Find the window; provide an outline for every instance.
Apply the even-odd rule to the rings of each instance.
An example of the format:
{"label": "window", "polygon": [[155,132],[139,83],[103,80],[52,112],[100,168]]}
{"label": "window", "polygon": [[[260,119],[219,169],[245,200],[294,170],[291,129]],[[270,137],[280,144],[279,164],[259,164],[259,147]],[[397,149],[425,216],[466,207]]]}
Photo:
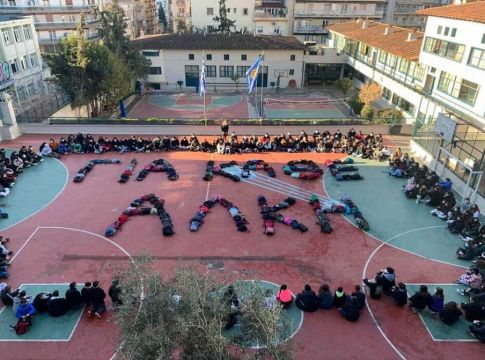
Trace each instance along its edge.
{"label": "window", "polygon": [[276,78],[281,77],[279,78],[283,77],[284,78],[288,77],[288,70],[276,70],[278,69],[274,70],[274,77]]}
{"label": "window", "polygon": [[295,73],[294,69],[289,69],[289,75],[294,75]]}
{"label": "window", "polygon": [[248,14],[248,8],[243,8],[243,15],[247,16]]}
{"label": "window", "polygon": [[221,78],[225,77],[229,77],[229,78],[234,76],[234,66],[221,66],[219,67],[220,73],[221,74],[219,74]]}
{"label": "window", "polygon": [[189,61],[190,60],[194,60],[195,59],[194,54],[188,54]]}
{"label": "window", "polygon": [[22,32],[20,27],[14,27],[13,30],[15,41],[16,42],[20,42],[22,41],[21,32]]}
{"label": "window", "polygon": [[230,57],[229,54],[224,54],[224,60],[227,61],[231,58]]}
{"label": "window", "polygon": [[25,70],[29,68],[29,64],[28,60],[27,55],[25,55],[21,57],[20,60],[22,70]]}
{"label": "window", "polygon": [[210,60],[208,61],[212,60],[212,54],[206,54],[206,60]]}
{"label": "window", "polygon": [[32,37],[30,26],[26,25],[24,25],[23,28],[24,36],[25,40],[29,40],[33,38]]}
{"label": "window", "polygon": [[28,97],[27,92],[25,86],[19,86],[17,89],[17,95],[19,99],[19,101],[25,101]]}
{"label": "window", "polygon": [[397,61],[397,57],[394,55],[389,54],[387,57],[386,61],[386,65],[392,68],[394,68],[396,65]]}
{"label": "window", "polygon": [[360,43],[359,51],[361,55],[368,56],[369,56],[370,52],[370,48],[367,44],[363,43]]}
{"label": "window", "polygon": [[481,43],[484,44],[485,44],[485,32],[482,36],[482,38]]}
{"label": "window", "polygon": [[424,46],[423,50],[426,52],[431,53],[456,61],[461,62],[465,48],[465,46],[460,44],[428,37],[427,36]]}
{"label": "window", "polygon": [[160,90],[161,88],[161,87],[160,83],[149,83],[148,86],[150,88],[153,90]]}
{"label": "window", "polygon": [[392,92],[388,89],[389,88],[383,87],[382,95],[385,99],[390,100],[391,100],[392,96]]}
{"label": "window", "polygon": [[378,62],[384,64],[386,63],[387,52],[381,50],[379,53]]}
{"label": "window", "polygon": [[146,57],[158,57],[159,55],[159,51],[142,51],[142,54]]}
{"label": "window", "polygon": [[18,64],[18,60],[16,59],[12,60],[10,62],[11,69],[13,74],[17,73],[19,70]]}
{"label": "window", "polygon": [[237,12],[237,8],[233,8],[233,13],[236,14]]}
{"label": "window", "polygon": [[34,67],[38,65],[38,61],[37,54],[35,53],[31,53],[30,56],[31,66]]}
{"label": "window", "polygon": [[448,36],[450,28],[449,27],[445,27],[444,34],[446,36]]}
{"label": "window", "polygon": [[257,32],[258,34],[262,34],[264,31],[264,27],[262,26],[257,26]]}
{"label": "window", "polygon": [[469,81],[457,77],[449,73],[445,72],[441,72],[440,78],[438,84],[438,90],[447,94],[465,103],[473,106],[475,102],[477,96],[479,85]]}
{"label": "window", "polygon": [[425,68],[423,66],[419,65],[417,65],[414,76],[414,78],[420,81],[423,81],[425,73]]}
{"label": "window", "polygon": [[36,95],[36,91],[35,88],[34,83],[30,83],[28,84],[27,85],[27,89],[30,96],[31,97]]}
{"label": "window", "polygon": [[150,67],[149,70],[149,74],[152,75],[160,75],[162,73],[161,68],[162,67]]}
{"label": "window", "polygon": [[451,35],[451,37],[455,37],[456,35],[457,29],[456,28],[452,28]]}
{"label": "window", "polygon": [[215,9],[211,8],[207,8],[207,15],[209,16],[213,16],[213,10]]}
{"label": "window", "polygon": [[273,29],[275,35],[280,35],[281,33],[281,29],[278,27],[277,27]]}
{"label": "window", "polygon": [[442,30],[442,26],[438,26],[437,33],[437,34],[441,34]]}
{"label": "window", "polygon": [[296,59],[296,55],[292,54],[291,56],[290,54],[290,61],[295,61]]}
{"label": "window", "polygon": [[8,31],[9,30],[3,30],[2,33],[3,40],[5,44],[6,45],[10,44],[10,35]]}
{"label": "window", "polygon": [[216,66],[214,65],[208,65],[207,64],[205,73],[207,78],[211,77],[215,78],[217,75],[216,70]]}
{"label": "window", "polygon": [[241,61],[247,61],[247,55],[246,54],[242,54],[241,57]]}
{"label": "window", "polygon": [[247,71],[249,70],[250,66],[237,66],[236,71],[236,75],[240,77],[245,77]]}
{"label": "window", "polygon": [[483,70],[485,70],[485,50],[478,49],[476,48],[472,48],[469,59],[468,64],[472,66],[477,67]]}
{"label": "window", "polygon": [[399,69],[400,72],[406,74],[408,70],[409,66],[409,61],[405,59],[401,59]]}
{"label": "window", "polygon": [[231,8],[227,8],[227,13],[230,14],[231,12]]}

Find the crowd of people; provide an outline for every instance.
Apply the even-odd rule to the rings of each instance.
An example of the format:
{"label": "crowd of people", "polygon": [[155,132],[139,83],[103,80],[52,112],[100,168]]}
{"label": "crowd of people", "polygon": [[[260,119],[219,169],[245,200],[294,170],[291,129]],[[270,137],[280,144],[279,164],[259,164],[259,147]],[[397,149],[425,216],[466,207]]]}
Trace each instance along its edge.
{"label": "crowd of people", "polygon": [[210,139],[205,138],[201,140],[195,135],[179,137],[172,136],[138,137],[106,137],[100,136],[96,139],[89,134],[70,135],[66,138],[62,137],[58,140],[50,139],[48,143],[42,143],[38,152],[43,156],[54,154],[58,155],[71,154],[117,152],[121,153],[130,152],[153,152],[190,150],[224,154],[235,154],[249,152],[267,152],[271,151],[286,152],[312,152],[353,154],[358,157],[382,160],[389,157],[390,151],[383,143],[383,138],[381,134],[376,135],[372,133],[365,135],[352,129],[345,134],[338,130],[333,134],[328,131],[321,132],[317,130],[309,136],[303,129],[298,136],[290,133],[272,136],[266,133],[262,136],[238,136],[233,132],[229,134],[225,132],[221,136]]}
{"label": "crowd of people", "polygon": [[9,275],[10,275],[8,269],[10,265],[9,260],[10,262],[10,257],[13,253],[13,251],[9,250],[8,251],[7,245],[10,241],[9,237],[4,238],[3,236],[0,236],[0,279],[8,279]]}
{"label": "crowd of people", "polygon": [[[42,292],[35,295],[35,296],[27,294],[25,290],[17,289],[13,290],[8,284],[4,283],[0,284],[0,299],[5,306],[12,307],[13,312],[18,320],[17,324],[12,326],[17,332],[21,328],[24,333],[28,327],[32,325],[33,318],[37,314],[45,313],[53,317],[60,317],[72,310],[76,311],[85,308],[87,309],[88,317],[96,317],[102,320],[102,315],[106,310],[106,306],[105,302],[106,294],[99,281],[86,282],[80,291],[75,281],[71,283],[62,298],[58,289],[51,292]],[[117,279],[113,279],[108,294],[110,297],[115,310],[122,304],[121,295],[121,289]]]}

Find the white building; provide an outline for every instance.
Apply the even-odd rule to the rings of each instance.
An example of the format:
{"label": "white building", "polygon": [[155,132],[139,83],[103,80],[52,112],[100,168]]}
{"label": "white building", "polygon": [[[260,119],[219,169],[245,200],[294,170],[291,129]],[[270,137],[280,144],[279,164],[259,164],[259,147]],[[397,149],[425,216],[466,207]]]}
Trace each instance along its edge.
{"label": "white building", "polygon": [[32,15],[34,18],[34,23],[39,43],[43,52],[55,52],[57,44],[59,40],[65,37],[71,32],[75,30],[80,19],[81,13],[84,15],[84,28],[86,36],[90,39],[95,39],[99,38],[97,30],[101,22],[94,12],[103,10],[105,5],[109,4],[111,0],[0,0],[0,13],[7,15]]}
{"label": "white building", "polygon": [[403,27],[407,27],[424,29],[426,17],[423,15],[417,14],[416,11],[432,7],[447,5],[450,0],[388,0],[383,22]]}
{"label": "white building", "polygon": [[154,0],[118,0],[118,5],[124,10],[127,21],[127,33],[130,38],[134,38],[145,35],[159,33],[158,19],[157,8]]}
{"label": "white building", "polygon": [[43,77],[42,62],[38,41],[36,36],[32,17],[18,17],[6,15],[0,15],[0,52],[1,70],[0,79],[0,93],[6,93],[12,98],[14,107],[16,113],[21,113],[28,110],[40,97],[46,93]]}
{"label": "white building", "polygon": [[277,35],[292,36],[292,31],[293,7],[294,1],[292,0],[256,0],[255,4],[254,19],[254,32],[259,35]]}
{"label": "white building", "polygon": [[[255,0],[227,0],[226,3],[228,19],[235,21],[236,31],[244,31],[252,33],[254,28],[254,22]],[[219,15],[219,0],[206,0],[202,1],[191,1],[191,18],[193,29],[207,30],[210,32],[212,28],[217,28],[218,24],[213,19]]]}
{"label": "white building", "polygon": [[169,0],[170,13],[169,20],[174,32],[177,32],[183,30],[183,28],[188,29],[191,27],[191,0]]}
{"label": "white building", "polygon": [[[302,86],[303,76],[303,59],[305,48],[300,42],[293,37],[275,36],[258,36],[238,34],[175,34],[150,36],[132,41],[141,48],[142,52],[152,62],[149,74],[144,87],[154,90],[171,90],[180,86],[184,88],[197,86],[202,62],[204,60],[207,85],[207,91],[213,91],[213,89],[244,88],[246,83],[245,74],[254,61],[264,50],[264,62],[262,70],[262,86],[267,87],[276,87],[278,82],[281,88],[293,87],[298,88]],[[238,76],[237,85],[234,78]],[[261,73],[259,83],[261,84]]]}

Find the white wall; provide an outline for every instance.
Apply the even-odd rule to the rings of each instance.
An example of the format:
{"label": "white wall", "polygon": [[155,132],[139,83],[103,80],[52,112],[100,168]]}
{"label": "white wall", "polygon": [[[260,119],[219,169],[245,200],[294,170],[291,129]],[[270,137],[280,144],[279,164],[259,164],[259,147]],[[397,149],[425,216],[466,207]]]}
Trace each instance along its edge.
{"label": "white wall", "polygon": [[[253,32],[255,0],[227,0],[226,3],[227,8],[231,10],[228,14],[228,18],[236,21],[235,25],[237,30],[241,30],[245,28],[250,32]],[[217,23],[213,21],[214,17],[218,16],[219,4],[218,0],[197,0],[191,2],[192,25],[196,28],[205,28],[210,25],[216,27]],[[207,8],[213,8],[213,15],[207,15]],[[248,14],[244,16],[243,9],[247,9]],[[236,13],[234,13],[234,9],[236,9]]]}

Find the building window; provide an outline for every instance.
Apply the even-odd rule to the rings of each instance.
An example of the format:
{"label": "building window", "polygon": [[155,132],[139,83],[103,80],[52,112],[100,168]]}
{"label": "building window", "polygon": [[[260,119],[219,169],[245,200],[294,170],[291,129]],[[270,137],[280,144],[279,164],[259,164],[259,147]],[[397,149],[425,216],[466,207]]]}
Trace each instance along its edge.
{"label": "building window", "polygon": [[35,87],[33,82],[28,84],[27,85],[27,89],[30,96],[31,97],[36,95],[36,92]]}
{"label": "building window", "polygon": [[195,58],[194,54],[188,54],[189,61],[190,60],[194,60]]}
{"label": "building window", "polygon": [[441,34],[442,30],[442,26],[438,26],[437,33],[437,34]]}
{"label": "building window", "polygon": [[446,36],[448,36],[450,28],[449,27],[445,27],[444,34]]}
{"label": "building window", "polygon": [[161,87],[160,83],[149,83],[148,86],[150,88],[153,90],[160,90],[161,88]]}
{"label": "building window", "polygon": [[20,102],[21,101],[25,101],[28,97],[27,92],[25,86],[19,86],[17,89],[17,94]]}
{"label": "building window", "polygon": [[257,32],[258,34],[262,34],[264,31],[264,27],[262,26],[257,26]]}
{"label": "building window", "polygon": [[482,38],[481,43],[484,44],[485,44],[485,32],[482,36]]}
{"label": "building window", "polygon": [[378,60],[379,63],[385,64],[386,62],[387,52],[386,52],[382,50],[380,50]]}
{"label": "building window", "polygon": [[469,81],[465,80],[446,72],[441,72],[440,78],[438,84],[438,90],[447,94],[463,102],[472,106],[474,105],[477,96],[479,85]]}
{"label": "building window", "polygon": [[422,81],[424,80],[425,72],[425,68],[422,66],[418,64],[416,67],[414,77],[417,80]]}
{"label": "building window", "polygon": [[160,75],[162,73],[161,68],[162,67],[150,67],[149,70],[149,74],[152,75]]}
{"label": "building window", "polygon": [[31,53],[30,56],[31,66],[34,67],[38,65],[38,61],[37,54],[35,53]]}
{"label": "building window", "polygon": [[292,54],[291,56],[290,54],[290,61],[295,61],[296,59],[296,55]]}
{"label": "building window", "polygon": [[29,40],[33,38],[32,37],[30,26],[26,25],[24,25],[23,28],[24,36],[25,40]]}
{"label": "building window", "polygon": [[361,55],[365,56],[369,56],[370,52],[370,48],[367,44],[363,43],[360,43],[360,46],[359,51]]}
{"label": "building window", "polygon": [[465,46],[460,44],[428,37],[427,37],[425,41],[424,48],[423,48],[425,52],[432,53],[456,61],[461,62],[465,48]]}
{"label": "building window", "polygon": [[391,100],[392,96],[392,92],[388,89],[389,88],[383,87],[382,95],[385,99],[390,100]]}
{"label": "building window", "polygon": [[396,65],[397,61],[397,57],[394,55],[389,54],[389,56],[387,56],[386,63],[387,66],[391,68],[394,68]]}
{"label": "building window", "polygon": [[231,8],[227,8],[227,13],[230,14],[231,12]]}
{"label": "building window", "polygon": [[13,30],[15,41],[16,42],[21,42],[22,40],[21,32],[21,28],[19,27],[14,27]]}
{"label": "building window", "polygon": [[13,59],[15,60],[11,60],[10,63],[11,69],[13,74],[17,73],[19,70],[18,63],[17,59]]}
{"label": "building window", "polygon": [[22,70],[25,70],[29,68],[29,64],[28,60],[27,55],[25,55],[20,58],[21,66]]}
{"label": "building window", "polygon": [[146,57],[158,57],[159,55],[159,51],[142,51],[142,54]]}
{"label": "building window", "polygon": [[8,31],[9,30],[3,30],[2,33],[3,40],[5,44],[5,45],[9,45],[10,43],[10,35]]}
{"label": "building window", "polygon": [[208,79],[210,77],[215,78],[217,75],[216,70],[216,66],[214,65],[207,65],[205,70],[205,75]]}
{"label": "building window", "polygon": [[277,27],[273,29],[275,35],[280,35],[281,33],[281,29],[278,27]]}
{"label": "building window", "polygon": [[237,8],[233,8],[233,13],[236,14],[237,12]]}
{"label": "building window", "polygon": [[219,68],[220,72],[219,76],[222,78],[225,77],[230,78],[234,76],[234,66],[220,66]]}
{"label": "building window", "polygon": [[289,75],[294,75],[295,73],[294,69],[289,69]]}
{"label": "building window", "polygon": [[247,61],[247,55],[246,54],[242,54],[241,57],[241,61]]}
{"label": "building window", "polygon": [[231,58],[230,57],[229,54],[224,54],[224,60],[227,61]]}
{"label": "building window", "polygon": [[475,67],[485,70],[485,50],[478,49],[476,48],[472,48],[469,59],[468,64]]}
{"label": "building window", "polygon": [[215,9],[212,8],[207,8],[207,15],[209,16],[213,16],[213,12],[214,12],[213,10]]}
{"label": "building window", "polygon": [[245,77],[247,71],[249,70],[250,66],[237,66],[236,71],[236,75],[239,77]]}
{"label": "building window", "polygon": [[248,14],[248,8],[243,8],[243,15],[247,16]]}
{"label": "building window", "polygon": [[456,35],[457,29],[456,28],[452,28],[451,35],[451,37],[455,37]]}
{"label": "building window", "polygon": [[212,54],[206,54],[206,60],[207,60],[211,61],[212,59]]}
{"label": "building window", "polygon": [[409,61],[405,59],[401,59],[399,69],[400,72],[406,74],[408,71],[409,65]]}

